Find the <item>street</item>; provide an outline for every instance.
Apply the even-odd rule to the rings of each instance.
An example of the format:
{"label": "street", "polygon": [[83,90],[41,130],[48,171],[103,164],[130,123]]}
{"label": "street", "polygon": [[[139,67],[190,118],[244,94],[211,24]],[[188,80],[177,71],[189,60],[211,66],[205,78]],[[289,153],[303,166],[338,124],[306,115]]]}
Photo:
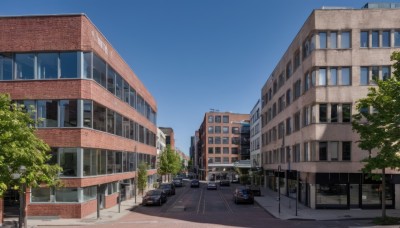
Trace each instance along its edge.
{"label": "street", "polygon": [[280,220],[273,217],[263,208],[255,204],[236,204],[233,202],[232,195],[236,185],[234,184],[229,187],[222,187],[218,186],[218,190],[206,190],[206,183],[201,183],[200,188],[190,188],[189,184],[186,180],[184,187],[176,188],[176,195],[168,197],[167,202],[161,206],[140,206],[124,217],[119,220],[112,223],[97,223],[95,227],[176,227],[275,227],[302,227],[306,228],[313,227],[348,227],[371,226],[370,220],[351,220],[329,221]]}

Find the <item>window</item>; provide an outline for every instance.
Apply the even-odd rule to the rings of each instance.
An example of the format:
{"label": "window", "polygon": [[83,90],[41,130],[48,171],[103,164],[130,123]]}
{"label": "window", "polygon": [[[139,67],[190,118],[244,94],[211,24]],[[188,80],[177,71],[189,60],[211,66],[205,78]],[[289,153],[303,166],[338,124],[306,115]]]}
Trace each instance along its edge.
{"label": "window", "polygon": [[55,100],[39,100],[37,103],[37,110],[38,108],[37,114],[38,118],[42,118],[40,122],[39,120],[38,127],[58,127],[58,120],[57,122],[58,114],[58,102]]}
{"label": "window", "polygon": [[225,144],[229,144],[229,137],[222,137],[222,143]]}
{"label": "window", "polygon": [[335,68],[330,68],[330,83],[328,84],[333,85],[337,85],[337,69]]}
{"label": "window", "polygon": [[319,142],[319,160],[322,161],[326,161],[327,159],[327,142]]}
{"label": "window", "polygon": [[295,113],[294,118],[294,131],[296,131],[300,130],[300,112],[296,112],[298,113]]}
{"label": "window", "polygon": [[294,153],[293,159],[294,161],[292,162],[300,162],[300,144],[297,144],[293,146],[293,155]]}
{"label": "window", "polygon": [[278,86],[279,88],[283,86],[285,82],[285,78],[283,73],[282,72],[279,76],[279,81]]}
{"label": "window", "polygon": [[78,78],[78,53],[76,52],[61,52],[59,58],[60,58],[60,62],[61,78]]}
{"label": "window", "polygon": [[229,147],[223,147],[223,154],[229,154]]}
{"label": "window", "polygon": [[125,101],[128,105],[129,103],[129,88],[130,88],[128,83],[124,80],[123,81],[123,101]]}
{"label": "window", "polygon": [[93,54],[93,79],[105,88],[106,88],[106,63],[100,58],[97,55]]}
{"label": "window", "polygon": [[305,162],[310,161],[309,158],[309,151],[308,144],[306,141],[304,144],[303,155],[303,159]]}
{"label": "window", "polygon": [[58,77],[58,53],[39,53],[37,56],[37,74],[39,79],[57,79]]}
{"label": "window", "polygon": [[290,105],[289,104],[291,103],[291,89],[288,89],[286,92],[286,107]]}
{"label": "window", "polygon": [[90,186],[92,187],[87,187],[83,188],[83,199],[84,201],[88,201],[91,200],[96,199],[97,195],[97,186]]}
{"label": "window", "polygon": [[[123,82],[122,77],[118,74],[116,72],[116,89],[115,94],[118,98],[122,100],[122,96]],[[147,117],[149,120],[148,116]]]}
{"label": "window", "polygon": [[276,117],[277,111],[276,103],[274,103],[272,107],[272,116],[274,119],[275,115]]}
{"label": "window", "polygon": [[33,79],[35,78],[34,69],[35,55],[31,53],[25,54],[26,53],[22,53],[20,54],[15,54],[16,77],[16,79],[23,80],[29,79]]}
{"label": "window", "polygon": [[229,163],[229,157],[223,157],[223,163]]}
{"label": "window", "polygon": [[60,127],[76,127],[77,125],[78,114],[77,107],[77,100],[60,100]]}
{"label": "window", "polygon": [[223,119],[223,123],[229,123],[229,116],[225,116],[224,114]]}
{"label": "window", "polygon": [[346,49],[351,47],[351,41],[350,32],[342,32],[341,35],[341,48]]}
{"label": "window", "polygon": [[360,85],[369,85],[369,68],[367,67],[361,67],[360,72]]}
{"label": "window", "polygon": [[383,31],[382,34],[382,47],[390,47],[391,40],[390,39],[390,31]]}
{"label": "window", "polygon": [[379,31],[372,31],[372,47],[375,48],[379,47]]}
{"label": "window", "polygon": [[124,117],[123,118],[122,126],[123,132],[123,137],[128,138],[129,140],[130,136],[130,120],[128,118]]}
{"label": "window", "polygon": [[327,36],[326,32],[319,32],[319,37],[320,49],[324,49],[327,48]]}
{"label": "window", "polygon": [[216,134],[220,134],[221,132],[221,126],[215,126],[215,132]]}
{"label": "window", "polygon": [[92,176],[97,175],[97,157],[96,150],[90,149],[84,149],[83,154],[83,176]]}
{"label": "window", "polygon": [[331,114],[330,118],[332,123],[338,122],[338,104],[331,104]]}
{"label": "window", "polygon": [[238,148],[237,147],[233,147],[232,149],[231,147],[231,153],[234,154],[238,154]]}
{"label": "window", "polygon": [[115,134],[119,136],[120,136],[124,135],[121,133],[123,132],[122,129],[122,117],[119,113],[115,112]]}
{"label": "window", "polygon": [[330,35],[330,48],[335,49],[333,48],[337,48],[337,32],[331,32]]}
{"label": "window", "polygon": [[276,94],[278,88],[277,87],[277,82],[276,79],[273,83],[273,94]]}
{"label": "window", "polygon": [[107,131],[108,133],[115,134],[115,112],[109,109],[107,109]]}
{"label": "window", "polygon": [[62,148],[64,149],[60,149],[60,167],[64,169],[63,170],[61,174],[61,176],[66,177],[75,177],[78,175],[77,162],[77,149],[73,148]]}
{"label": "window", "polygon": [[209,126],[208,129],[208,133],[214,133],[214,129],[213,126]]}
{"label": "window", "polygon": [[213,144],[213,137],[208,137],[208,144]]}
{"label": "window", "polygon": [[209,116],[208,117],[208,123],[213,123],[214,121],[214,119],[212,115],[211,115]]}
{"label": "window", "polygon": [[327,78],[326,69],[324,68],[320,68],[319,71],[319,85],[322,86],[326,86]]}
{"label": "window", "polygon": [[83,105],[84,108],[83,113],[83,126],[85,127],[92,128],[92,101],[88,100],[84,100],[84,104]]}
{"label": "window", "polygon": [[95,102],[93,102],[93,127],[94,129],[102,131],[106,131],[106,108],[100,105]]}
{"label": "window", "polygon": [[215,147],[215,154],[221,154],[221,147]]}
{"label": "window", "polygon": [[298,98],[299,96],[300,98],[301,92],[301,81],[300,79],[296,81],[293,88],[294,90],[294,100]]}
{"label": "window", "polygon": [[135,109],[137,108],[136,103],[136,92],[131,86],[130,88],[129,95],[130,103],[129,103],[131,107],[133,107]]}
{"label": "window", "polygon": [[8,54],[2,53],[4,54],[0,54],[0,80],[12,80],[13,78],[13,74],[12,76],[13,70],[13,65],[12,58],[12,54]]}
{"label": "window", "polygon": [[350,85],[351,83],[351,77],[350,68],[346,67],[345,67],[341,69],[341,85]]}
{"label": "window", "polygon": [[215,157],[215,163],[221,163],[221,157]]}
{"label": "window", "polygon": [[111,92],[113,94],[115,94],[115,80],[116,74],[113,68],[109,67],[108,69],[107,76],[107,90]]}
{"label": "window", "polygon": [[215,137],[215,144],[221,144],[221,137]]}
{"label": "window", "polygon": [[51,199],[50,197],[51,193],[51,189],[49,188],[43,188],[37,187],[39,188],[32,188],[31,191],[31,202],[52,202],[50,201]]}
{"label": "window", "polygon": [[310,87],[310,75],[308,71],[304,76],[304,92],[308,91]]}
{"label": "window", "polygon": [[278,139],[281,139],[284,135],[285,131],[284,122],[280,122],[282,123],[279,123],[278,128]]}
{"label": "window", "polygon": [[296,70],[300,65],[300,50],[298,50],[295,52],[294,59],[294,70]]}
{"label": "window", "polygon": [[208,163],[214,163],[213,160],[214,162],[213,158],[209,158],[208,161]]}
{"label": "window", "polygon": [[376,80],[379,79],[379,68],[378,66],[374,66],[370,68],[372,69],[371,70],[372,78],[374,81],[374,82],[378,81]]}
{"label": "window", "polygon": [[368,47],[369,45],[369,35],[368,31],[363,31],[361,32],[360,33],[360,47]]}
{"label": "window", "polygon": [[221,116],[215,116],[215,122],[217,123],[221,123]]}
{"label": "window", "polygon": [[396,30],[398,31],[394,31],[394,46],[396,47],[400,47],[400,30]]}
{"label": "window", "polygon": [[240,138],[238,137],[232,137],[231,140],[232,144],[239,145],[240,143]]}
{"label": "window", "polygon": [[290,78],[293,72],[292,71],[292,65],[291,61],[289,61],[286,67],[286,79]]}
{"label": "window", "polygon": [[214,148],[212,147],[208,147],[208,154],[213,154],[214,152]]}
{"label": "window", "polygon": [[239,127],[233,127],[231,128],[232,130],[232,134],[239,134]]}
{"label": "window", "polygon": [[383,66],[382,69],[382,80],[386,80],[390,78],[390,67],[388,66]]}
{"label": "window", "polygon": [[222,129],[223,134],[228,134],[229,132],[229,127],[227,126],[223,126]]}
{"label": "window", "polygon": [[107,151],[107,174],[111,174],[115,173],[115,151]]}
{"label": "window", "polygon": [[78,192],[77,188],[61,188],[59,189],[55,189],[56,201],[57,202],[78,202]]}
{"label": "window", "polygon": [[282,96],[278,99],[278,113],[280,113],[285,108],[284,105],[284,99],[285,101],[284,95]]}
{"label": "window", "polygon": [[333,161],[337,161],[338,159],[338,142],[329,142],[329,147],[328,151],[329,151],[331,157],[330,160]]}
{"label": "window", "polygon": [[286,119],[286,135],[290,135],[291,133],[291,118],[290,117]]}
{"label": "window", "polygon": [[351,104],[343,104],[342,107],[342,122],[350,122],[351,120]]}
{"label": "window", "polygon": [[327,122],[327,104],[319,104],[319,121],[320,123]]}
{"label": "window", "polygon": [[303,112],[303,120],[304,118],[303,124],[304,126],[308,126],[311,122],[311,115],[310,110],[311,112],[311,107],[304,107]]}
{"label": "window", "polygon": [[351,142],[342,142],[342,160],[345,161],[350,161],[351,159]]}

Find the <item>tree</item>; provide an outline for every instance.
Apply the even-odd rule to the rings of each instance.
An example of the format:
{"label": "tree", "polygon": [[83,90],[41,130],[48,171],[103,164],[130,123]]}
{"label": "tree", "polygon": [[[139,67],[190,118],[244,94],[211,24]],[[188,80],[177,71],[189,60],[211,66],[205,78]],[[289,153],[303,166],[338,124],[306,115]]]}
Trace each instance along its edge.
{"label": "tree", "polygon": [[160,155],[158,161],[158,167],[157,171],[159,175],[167,175],[171,174],[175,175],[180,171],[181,167],[181,163],[179,155],[168,145]]}
{"label": "tree", "polygon": [[[2,197],[8,188],[20,189],[20,186],[32,187],[36,187],[43,183],[52,186],[59,184],[58,174],[62,169],[57,165],[51,165],[47,163],[51,157],[49,153],[50,147],[42,140],[35,135],[35,121],[31,118],[32,110],[30,113],[23,110],[28,107],[11,102],[9,94],[0,94],[0,197]],[[20,173],[20,167],[24,167],[24,172]],[[14,175],[19,173],[18,178]]]}
{"label": "tree", "polygon": [[138,186],[139,191],[141,191],[143,196],[144,189],[147,187],[147,181],[148,175],[147,173],[148,167],[147,163],[143,162],[141,162],[138,167]]}
{"label": "tree", "polygon": [[[398,169],[400,165],[400,94],[400,52],[394,52],[390,59],[395,62],[393,66],[395,70],[393,76],[386,81],[376,79],[377,87],[371,87],[366,97],[357,101],[357,109],[361,110],[353,116],[352,128],[359,134],[360,138],[357,145],[362,149],[368,151],[369,155],[363,162],[365,162],[363,172],[368,173],[375,180],[382,180],[381,196],[382,208],[382,217],[386,218],[385,198],[386,200],[386,184],[385,173],[386,169]],[[366,111],[360,111],[372,107],[372,112]],[[375,175],[380,170],[380,175]]]}

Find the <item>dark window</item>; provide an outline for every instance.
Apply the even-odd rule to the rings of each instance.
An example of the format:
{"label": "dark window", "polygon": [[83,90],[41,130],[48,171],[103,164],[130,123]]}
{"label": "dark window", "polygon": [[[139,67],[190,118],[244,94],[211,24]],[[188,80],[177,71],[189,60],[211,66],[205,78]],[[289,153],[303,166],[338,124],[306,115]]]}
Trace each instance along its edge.
{"label": "dark window", "polygon": [[115,134],[115,112],[109,109],[107,109],[107,131],[108,133]]}
{"label": "dark window", "polygon": [[214,152],[214,148],[212,147],[208,147],[208,154],[213,154]]}
{"label": "dark window", "polygon": [[221,154],[221,147],[215,147],[215,154]]}
{"label": "dark window", "polygon": [[332,104],[331,107],[331,122],[338,122],[338,104]]}
{"label": "dark window", "polygon": [[231,128],[232,130],[232,134],[239,134],[239,127],[233,127]]}
{"label": "dark window", "polygon": [[39,100],[37,109],[38,109],[38,118],[42,119],[38,124],[39,127],[58,127],[57,116],[58,118],[58,102],[55,100]]}
{"label": "dark window", "polygon": [[73,176],[73,177],[77,176],[77,153],[76,149],[72,148],[62,148],[60,152],[60,164],[61,168],[63,168],[62,176]]}
{"label": "dark window", "polygon": [[369,33],[367,31],[363,31],[361,32],[360,33],[360,47],[368,47],[369,45]]}
{"label": "dark window", "polygon": [[58,78],[58,53],[39,53],[37,56],[37,68],[38,78],[41,79],[51,79]]}
{"label": "dark window", "polygon": [[129,93],[130,101],[130,106],[136,109],[136,92],[131,86],[130,89]]}
{"label": "dark window", "polygon": [[383,31],[382,34],[382,47],[390,47],[390,31]]}
{"label": "dark window", "polygon": [[77,107],[77,100],[60,100],[60,127],[76,127],[77,125],[78,114]]}
{"label": "dark window", "polygon": [[86,78],[92,78],[92,53],[90,52],[86,52],[82,54],[84,55],[83,59],[83,77]]}
{"label": "dark window", "polygon": [[351,105],[349,104],[343,104],[342,107],[342,121],[345,122],[350,122],[351,120]]}
{"label": "dark window", "polygon": [[351,159],[351,142],[342,142],[342,160],[346,161],[350,161]]}
{"label": "dark window", "polygon": [[286,107],[290,105],[289,104],[291,103],[291,89],[288,89],[286,92]]}
{"label": "dark window", "polygon": [[221,144],[221,137],[215,137],[215,144]]}
{"label": "dark window", "polygon": [[63,52],[61,53],[60,54],[60,67],[61,73],[60,77],[63,78],[78,78],[78,53],[76,52]]}
{"label": "dark window", "polygon": [[229,116],[223,116],[223,123],[229,123]]}
{"label": "dark window", "polygon": [[223,154],[229,154],[229,147],[223,147]]}
{"label": "dark window", "polygon": [[128,118],[124,117],[123,118],[123,123],[122,121],[123,131],[123,137],[128,138],[130,138],[130,120]]}
{"label": "dark window", "polygon": [[124,101],[129,104],[129,85],[124,79],[123,81],[123,101]]}
{"label": "dark window", "polygon": [[292,63],[289,61],[286,67],[286,79],[290,78],[293,72],[292,71]]}
{"label": "dark window", "polygon": [[213,144],[213,137],[208,137],[208,144]]}
{"label": "dark window", "polygon": [[319,142],[319,160],[322,161],[326,161],[327,159],[327,142]]}
{"label": "dark window", "polygon": [[115,134],[119,136],[122,136],[122,117],[119,113],[115,113],[115,132],[116,130]]}
{"label": "dark window", "polygon": [[319,122],[327,122],[327,104],[319,104]]}
{"label": "dark window", "polygon": [[114,70],[110,67],[108,67],[107,78],[107,87],[108,91],[109,91],[113,94],[115,94],[115,80],[116,74]]}
{"label": "dark window", "polygon": [[92,128],[92,101],[88,100],[85,100],[84,103],[84,112],[83,117],[84,115],[83,126],[85,127]]}
{"label": "dark window", "polygon": [[389,66],[385,66],[383,67],[382,68],[382,80],[386,80],[390,78],[390,68]]}
{"label": "dark window", "polygon": [[122,77],[118,74],[116,74],[116,90],[115,95],[122,100],[122,95],[123,85],[123,81]]}
{"label": "dark window", "polygon": [[395,31],[394,34],[394,46],[396,47],[400,47],[400,31]]}
{"label": "dark window", "polygon": [[233,147],[232,149],[231,147],[231,153],[234,154],[238,154],[238,148],[237,147]]}
{"label": "dark window", "polygon": [[16,79],[22,80],[29,79],[34,79],[34,65],[35,55],[31,53],[27,53],[29,54],[16,54],[15,56],[16,70]]}
{"label": "dark window", "polygon": [[300,130],[300,112],[296,112],[298,113],[295,113],[294,118],[294,131],[296,131]]}
{"label": "dark window", "polygon": [[379,31],[372,31],[372,47],[379,47]]}
{"label": "dark window", "polygon": [[215,132],[216,134],[220,134],[221,132],[221,126],[215,126]]}
{"label": "dark window", "polygon": [[106,88],[106,63],[100,58],[97,55],[93,54],[93,79],[105,88]]}
{"label": "dark window", "polygon": [[300,52],[298,49],[295,53],[294,58],[294,70],[296,70],[300,65],[301,60],[300,59]]}
{"label": "dark window", "polygon": [[12,55],[10,54],[6,54],[2,53],[4,54],[0,54],[0,80],[11,80],[13,79],[12,70],[13,69],[12,64]]}
{"label": "dark window", "polygon": [[215,122],[217,123],[221,123],[221,116],[215,116]]}
{"label": "dark window", "polygon": [[107,153],[107,174],[111,174],[115,173],[115,151],[112,151],[108,150]]}
{"label": "dark window", "polygon": [[320,45],[320,49],[324,49],[327,48],[327,36],[326,32],[319,32],[319,39]]}
{"label": "dark window", "polygon": [[97,130],[104,131],[106,131],[106,108],[94,102],[93,103],[93,128]]}

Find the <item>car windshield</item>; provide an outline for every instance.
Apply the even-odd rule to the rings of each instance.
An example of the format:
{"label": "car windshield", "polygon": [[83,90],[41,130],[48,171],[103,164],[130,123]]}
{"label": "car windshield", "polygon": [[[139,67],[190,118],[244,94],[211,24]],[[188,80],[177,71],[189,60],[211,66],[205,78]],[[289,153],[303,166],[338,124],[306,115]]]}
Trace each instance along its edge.
{"label": "car windshield", "polygon": [[152,196],[161,195],[161,191],[153,191],[155,190],[147,192],[147,194],[145,195]]}
{"label": "car windshield", "polygon": [[160,188],[166,189],[170,188],[170,185],[160,185]]}
{"label": "car windshield", "polygon": [[244,189],[240,190],[243,194],[250,194],[251,191],[248,189]]}

